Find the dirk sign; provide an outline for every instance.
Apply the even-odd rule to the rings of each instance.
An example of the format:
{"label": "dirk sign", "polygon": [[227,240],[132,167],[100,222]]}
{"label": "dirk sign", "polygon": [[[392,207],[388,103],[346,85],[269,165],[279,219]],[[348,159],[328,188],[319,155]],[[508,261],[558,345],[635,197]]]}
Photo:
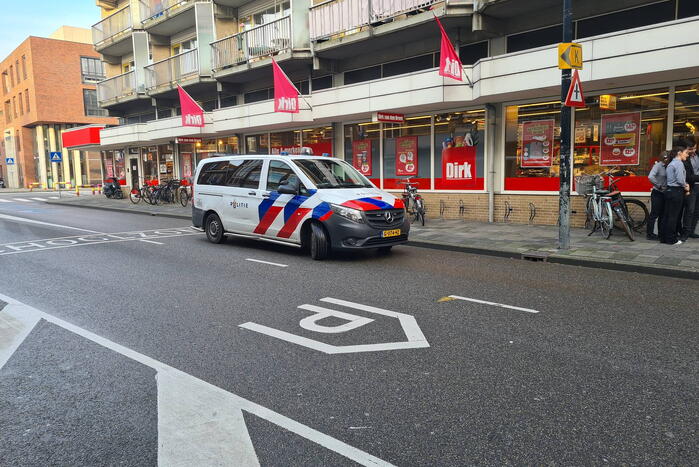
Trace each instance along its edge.
{"label": "dirk sign", "polygon": [[575,43],[562,43],[558,45],[558,65],[559,69],[583,69],[582,47],[581,44]]}

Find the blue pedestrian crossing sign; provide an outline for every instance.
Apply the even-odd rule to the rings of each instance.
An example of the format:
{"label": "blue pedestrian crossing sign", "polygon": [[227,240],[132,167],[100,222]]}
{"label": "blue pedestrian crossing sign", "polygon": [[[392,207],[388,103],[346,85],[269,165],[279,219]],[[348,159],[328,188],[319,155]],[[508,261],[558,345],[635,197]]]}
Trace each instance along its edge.
{"label": "blue pedestrian crossing sign", "polygon": [[6,165],[14,165],[15,163],[15,159],[12,157],[6,157]]}
{"label": "blue pedestrian crossing sign", "polygon": [[53,162],[62,162],[62,153],[60,152],[50,152],[50,161]]}

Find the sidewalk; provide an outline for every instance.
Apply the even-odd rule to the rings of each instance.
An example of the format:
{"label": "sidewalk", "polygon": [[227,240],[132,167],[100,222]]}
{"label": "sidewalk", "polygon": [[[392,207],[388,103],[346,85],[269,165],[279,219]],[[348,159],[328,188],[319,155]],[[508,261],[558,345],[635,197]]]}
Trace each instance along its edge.
{"label": "sidewalk", "polygon": [[[597,234],[588,237],[589,231],[582,229],[571,229],[571,250],[561,251],[556,248],[558,230],[556,226],[525,225],[505,223],[492,224],[458,220],[442,220],[429,218],[425,227],[413,225],[411,229],[410,242],[414,246],[452,250],[474,253],[558,263],[699,279],[699,240],[690,240],[682,245],[674,246],[646,240],[644,235],[637,234],[636,241],[630,242],[622,232],[615,230],[610,240],[604,240]],[[165,205],[151,206],[142,202],[136,205],[127,200],[113,200],[100,196],[83,196],[76,198],[47,201],[52,204],[120,211],[186,219],[191,219],[191,205],[185,208],[178,205]]]}

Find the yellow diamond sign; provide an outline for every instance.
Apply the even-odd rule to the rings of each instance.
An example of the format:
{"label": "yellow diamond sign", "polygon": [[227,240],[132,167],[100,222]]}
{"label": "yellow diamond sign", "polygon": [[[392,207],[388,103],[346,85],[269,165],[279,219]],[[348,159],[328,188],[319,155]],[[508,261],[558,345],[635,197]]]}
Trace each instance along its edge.
{"label": "yellow diamond sign", "polygon": [[582,45],[578,43],[560,43],[558,47],[558,65],[559,69],[583,69]]}

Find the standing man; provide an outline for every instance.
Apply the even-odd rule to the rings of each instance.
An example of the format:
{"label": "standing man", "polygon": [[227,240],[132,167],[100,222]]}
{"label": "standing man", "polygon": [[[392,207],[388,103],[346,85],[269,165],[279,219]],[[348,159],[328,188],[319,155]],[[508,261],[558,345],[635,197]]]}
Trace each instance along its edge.
{"label": "standing man", "polygon": [[683,205],[682,228],[680,240],[684,242],[693,234],[697,224],[697,219],[696,215],[697,209],[697,200],[699,196],[699,175],[696,175],[694,167],[699,165],[699,162],[694,161],[698,157],[696,153],[696,143],[693,136],[685,139],[687,147],[688,156],[683,162],[686,174],[686,182],[689,186],[689,193],[684,199]]}
{"label": "standing man", "polygon": [[694,176],[694,183],[692,187],[692,196],[694,196],[694,212],[692,220],[689,226],[688,238],[699,238],[699,234],[696,233],[696,227],[699,220],[699,155],[697,152],[697,148],[695,143],[693,154],[691,154],[689,160]]}
{"label": "standing man", "polygon": [[685,194],[689,187],[686,181],[686,175],[684,163],[688,155],[688,152],[685,143],[683,142],[676,145],[671,152],[673,159],[667,167],[667,188],[664,193],[665,201],[661,237],[661,242],[673,245],[679,245],[683,243],[677,236],[677,227],[679,219],[682,213],[683,202]]}

